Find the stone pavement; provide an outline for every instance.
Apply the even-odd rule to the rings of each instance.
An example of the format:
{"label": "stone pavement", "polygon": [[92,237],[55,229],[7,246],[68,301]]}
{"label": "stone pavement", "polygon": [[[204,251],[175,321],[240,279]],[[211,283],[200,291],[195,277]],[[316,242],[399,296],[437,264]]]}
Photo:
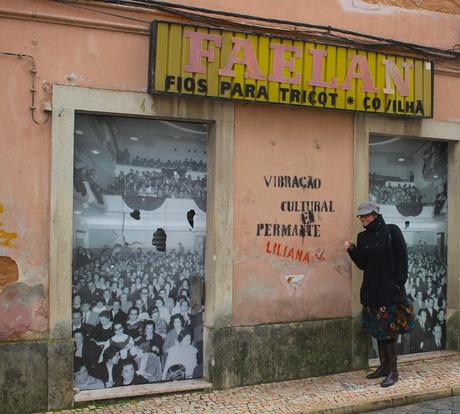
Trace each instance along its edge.
{"label": "stone pavement", "polygon": [[456,396],[452,397],[446,398],[401,407],[392,408],[370,412],[364,414],[460,414],[460,396]]}
{"label": "stone pavement", "polygon": [[[206,414],[210,413],[223,414],[260,414],[271,413],[276,414],[289,413],[293,414],[332,413],[356,413],[393,407],[457,395],[460,395],[460,353],[436,359],[424,360],[400,364],[400,380],[393,387],[385,388],[380,387],[380,380],[367,380],[363,371],[339,374],[321,377],[275,383],[241,387],[227,390],[202,393],[187,393],[161,396],[145,399],[137,399],[106,405],[99,403],[90,404],[84,408],[62,411],[61,413],[93,412],[99,414],[188,414]],[[394,413],[404,413],[399,407]]]}

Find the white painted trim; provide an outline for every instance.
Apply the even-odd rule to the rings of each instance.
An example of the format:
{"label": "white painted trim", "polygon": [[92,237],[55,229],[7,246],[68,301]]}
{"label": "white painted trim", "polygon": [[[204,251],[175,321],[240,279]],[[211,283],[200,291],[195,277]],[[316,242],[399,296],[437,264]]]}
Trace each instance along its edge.
{"label": "white painted trim", "polygon": [[[233,180],[234,104],[220,101],[160,96],[152,96],[142,93],[95,89],[55,85],[53,91],[51,197],[49,308],[49,323],[50,339],[71,339],[72,237],[74,120],[75,112],[84,112],[98,114],[143,117],[154,119],[165,119],[204,122],[208,124],[208,196],[205,269],[206,281],[206,308],[204,324],[204,377],[209,378],[207,343],[209,329],[227,326],[231,322],[232,314],[233,270]],[[116,391],[121,396],[127,396],[124,386]],[[193,383],[183,381],[184,385]],[[153,392],[154,388],[148,388]]]}
{"label": "white painted trim", "polygon": [[[430,119],[417,120],[411,119],[393,118],[370,114],[355,114],[354,141],[354,205],[356,209],[358,204],[368,198],[368,178],[369,172],[368,149],[368,143],[370,134],[383,135],[390,135],[407,138],[430,139],[436,139],[449,141],[448,156],[448,200],[449,204],[448,213],[448,278],[447,289],[448,309],[447,318],[451,316],[450,308],[456,309],[460,308],[460,281],[458,274],[460,267],[460,169],[460,123],[450,122],[443,122]],[[353,288],[352,305],[352,315],[359,318],[361,311],[359,292],[363,273],[353,266],[352,273],[352,284]],[[358,222],[354,220],[354,228],[357,234],[361,227]]]}
{"label": "white painted trim", "polygon": [[176,381],[154,384],[138,385],[94,390],[80,391],[76,390],[75,398],[75,402],[80,402],[101,400],[108,399],[124,398],[140,396],[153,395],[182,392],[187,391],[208,390],[212,389],[212,385],[210,382],[203,380],[184,380],[180,381]]}

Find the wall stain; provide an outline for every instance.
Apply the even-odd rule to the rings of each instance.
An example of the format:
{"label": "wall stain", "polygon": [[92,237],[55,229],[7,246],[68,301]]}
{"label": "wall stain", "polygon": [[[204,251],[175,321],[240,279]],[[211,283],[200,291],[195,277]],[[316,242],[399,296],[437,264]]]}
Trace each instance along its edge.
{"label": "wall stain", "polygon": [[47,325],[47,316],[46,295],[42,284],[30,286],[22,282],[17,282],[6,287],[0,294],[0,340],[16,339],[20,338],[29,331],[42,332]]}
{"label": "wall stain", "polygon": [[[14,247],[11,241],[17,238],[17,233],[11,232],[4,230],[1,228],[3,224],[4,223],[0,222],[0,246],[7,247]],[[1,214],[5,211],[3,206],[0,202],[0,214]]]}

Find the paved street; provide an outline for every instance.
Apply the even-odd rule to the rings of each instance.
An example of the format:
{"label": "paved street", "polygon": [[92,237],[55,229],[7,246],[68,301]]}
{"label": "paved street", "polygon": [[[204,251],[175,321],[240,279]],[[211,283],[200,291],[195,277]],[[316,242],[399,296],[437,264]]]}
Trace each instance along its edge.
{"label": "paved street", "polygon": [[400,406],[421,401],[460,395],[460,354],[454,354],[449,356],[400,364],[400,379],[394,387],[382,388],[379,380],[366,380],[364,371],[359,371],[314,378],[242,387],[213,392],[174,394],[120,402],[110,405],[95,403],[81,409],[68,410],[61,412],[68,414],[86,411],[102,414],[176,414],[258,414],[273,413],[280,414],[347,413],[368,412],[373,409],[383,409],[389,407],[400,407],[386,411],[376,411],[384,413],[434,413],[439,414],[460,413],[460,396],[446,400],[422,403],[418,406],[405,408]]}
{"label": "paved street", "polygon": [[430,401],[412,405],[401,407],[387,409],[374,411],[365,413],[366,414],[460,414],[460,396],[455,396],[453,397]]}

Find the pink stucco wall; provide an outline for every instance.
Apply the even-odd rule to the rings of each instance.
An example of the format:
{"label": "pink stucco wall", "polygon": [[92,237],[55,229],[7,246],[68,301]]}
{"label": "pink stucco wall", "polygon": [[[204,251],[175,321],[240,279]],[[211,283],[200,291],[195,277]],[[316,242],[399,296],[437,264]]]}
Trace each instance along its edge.
{"label": "pink stucco wall", "polygon": [[[344,235],[351,235],[353,191],[352,153],[353,149],[353,114],[346,113],[252,105],[254,106],[237,106],[235,134],[234,235],[235,253],[233,307],[234,324],[239,325],[345,316],[350,315],[351,289],[350,267],[342,245]],[[319,237],[289,237],[257,235],[257,224],[302,224],[301,212],[282,212],[282,201],[332,201],[333,211],[314,212],[314,223],[319,225],[318,231]],[[310,176],[321,180],[320,188],[291,188],[267,186],[265,180],[271,176]],[[284,246],[305,252],[301,260],[296,260],[285,253]],[[288,278],[293,275],[302,279],[297,286],[290,284]],[[281,243],[282,247],[273,251],[274,243]],[[309,261],[303,260],[307,251],[309,255]]]}
{"label": "pink stucco wall", "polygon": [[[4,210],[0,217],[0,229],[18,235],[6,245],[0,240],[0,256],[10,257],[18,264],[19,278],[16,283],[0,285],[0,340],[45,336],[48,328],[48,302],[50,191],[51,135],[51,119],[45,125],[36,125],[30,116],[31,94],[30,60],[0,54],[0,89],[3,95],[0,104],[0,115],[2,122],[2,132],[0,136],[0,175],[1,179],[0,203]],[[38,77],[35,83],[37,100],[36,105],[39,109],[44,102],[51,101],[50,93],[53,83],[123,90],[146,90],[148,57],[148,36],[114,31],[91,29],[23,20],[2,18],[0,25],[0,51],[33,55],[38,72]],[[57,14],[61,10],[74,15],[74,10],[61,7],[50,7],[51,2],[15,2],[1,1],[0,12],[5,9],[32,10]],[[40,123],[46,119],[46,115],[38,109],[36,118]]]}
{"label": "pink stucco wall", "polygon": [[[282,321],[314,317],[344,316],[350,313],[350,289],[349,272],[338,237],[351,231],[352,157],[352,114],[264,106],[237,106],[235,117],[235,218],[234,324]],[[0,203],[3,207],[0,230],[17,235],[10,243],[0,242],[0,256],[11,257],[18,264],[19,280],[0,284],[0,340],[46,335],[49,258],[49,224],[51,120],[44,125],[33,124],[30,114],[30,62],[0,54],[0,116],[2,127],[0,138]],[[147,91],[148,31],[149,21],[156,17],[153,13],[110,8],[104,10],[136,18],[141,21],[126,20],[43,0],[0,0],[0,51],[31,54],[37,65],[37,107],[49,100],[52,84],[59,84],[122,90]],[[182,0],[181,3],[243,13],[335,26],[435,47],[450,48],[460,43],[459,16],[371,6],[352,0],[293,0],[281,2],[276,0],[235,1],[213,0]],[[263,238],[255,236],[255,224],[259,222],[272,223],[276,220],[298,222],[300,217],[280,212],[280,200],[299,200],[304,199],[332,199],[337,211],[321,216],[321,238],[288,241],[294,246],[309,249],[324,248],[326,260],[299,266],[266,255]],[[456,97],[460,91],[460,78],[443,74],[435,77],[435,117],[439,120],[459,122],[460,118]],[[311,175],[321,177],[323,188],[305,197],[303,190],[264,189],[263,175]],[[288,272],[305,276],[298,289],[294,289],[282,279]],[[45,120],[45,114],[38,109],[36,119]],[[93,2],[79,4],[95,7]]]}

